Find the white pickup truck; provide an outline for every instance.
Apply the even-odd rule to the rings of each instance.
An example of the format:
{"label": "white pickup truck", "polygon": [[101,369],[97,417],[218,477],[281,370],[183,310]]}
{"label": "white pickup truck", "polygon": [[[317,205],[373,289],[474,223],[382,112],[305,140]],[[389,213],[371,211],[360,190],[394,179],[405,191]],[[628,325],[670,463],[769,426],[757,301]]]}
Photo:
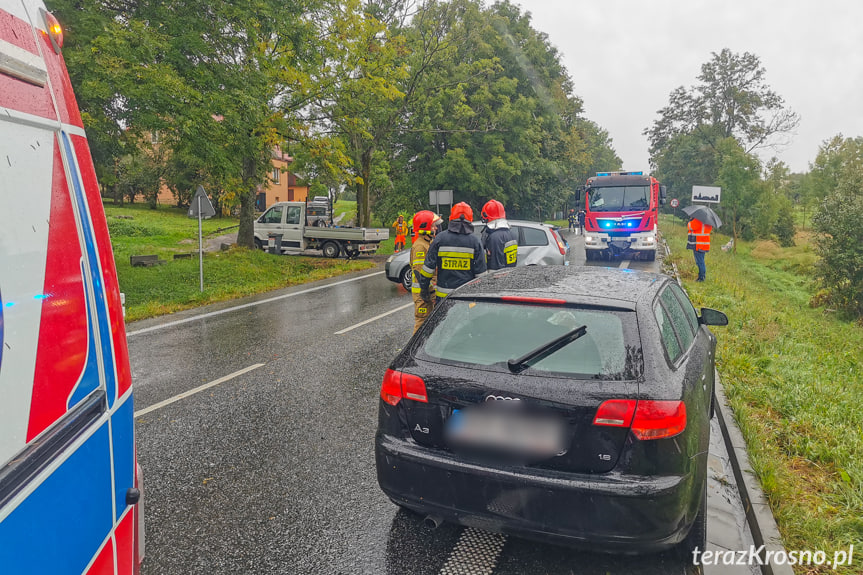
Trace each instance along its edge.
{"label": "white pickup truck", "polygon": [[317,227],[308,225],[305,202],[279,202],[274,204],[255,221],[254,228],[254,241],[257,248],[262,249],[267,248],[270,234],[281,234],[281,253],[296,254],[308,249],[320,250],[325,257],[336,258],[343,254],[350,259],[362,253],[374,253],[378,248],[380,242],[389,239],[389,230],[378,228],[337,228]]}

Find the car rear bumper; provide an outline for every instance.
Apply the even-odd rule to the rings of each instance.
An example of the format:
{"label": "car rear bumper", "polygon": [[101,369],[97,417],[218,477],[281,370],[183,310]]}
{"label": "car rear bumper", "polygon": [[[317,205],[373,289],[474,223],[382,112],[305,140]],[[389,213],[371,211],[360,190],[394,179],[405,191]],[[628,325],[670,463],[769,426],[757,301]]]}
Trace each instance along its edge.
{"label": "car rear bumper", "polygon": [[597,475],[571,473],[541,469],[494,467],[458,460],[446,452],[426,448],[411,441],[379,433],[376,439],[376,458],[378,481],[383,491],[395,501],[418,512],[432,514],[459,524],[561,544],[635,553],[660,551],[679,543],[688,532],[692,518],[686,519],[697,488],[693,476],[640,477],[610,473]]}

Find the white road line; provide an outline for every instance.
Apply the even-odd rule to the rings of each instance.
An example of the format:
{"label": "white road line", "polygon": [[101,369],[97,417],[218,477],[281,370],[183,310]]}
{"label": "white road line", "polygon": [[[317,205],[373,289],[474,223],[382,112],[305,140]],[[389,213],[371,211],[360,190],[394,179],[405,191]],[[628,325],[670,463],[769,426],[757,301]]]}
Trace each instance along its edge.
{"label": "white road line", "polygon": [[349,327],[339,331],[335,332],[334,335],[341,335],[355,329],[402,310],[414,305],[414,302],[409,303],[389,311],[361,322]]}
{"label": "white road line", "polygon": [[354,278],[343,280],[325,285],[294,292],[228,308],[170,322],[130,332],[127,332],[127,337],[151,332],[186,323],[215,316],[234,311],[272,302],[317,291],[344,284],[365,279],[386,273],[381,271]]}
{"label": "white road line", "polygon": [[506,536],[502,534],[489,532],[473,528],[465,528],[446,562],[443,566],[439,575],[491,575],[496,567],[497,561],[506,541]]}
{"label": "white road line", "polygon": [[628,268],[631,260],[622,260],[620,264],[619,263],[619,268],[624,269]]}
{"label": "white road line", "polygon": [[185,398],[230,380],[244,374],[264,366],[266,364],[255,364],[203,385],[147,407],[134,413],[135,418],[142,416]]}

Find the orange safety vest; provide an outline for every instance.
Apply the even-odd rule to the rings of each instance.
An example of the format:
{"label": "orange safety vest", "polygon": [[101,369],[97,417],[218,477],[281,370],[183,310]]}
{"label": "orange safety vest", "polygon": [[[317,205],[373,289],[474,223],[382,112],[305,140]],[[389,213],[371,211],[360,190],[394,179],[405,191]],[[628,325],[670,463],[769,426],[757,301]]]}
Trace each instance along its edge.
{"label": "orange safety vest", "polygon": [[688,236],[687,249],[694,249],[698,251],[706,252],[710,250],[710,234],[712,230],[712,226],[703,223],[697,220],[691,220],[688,224]]}

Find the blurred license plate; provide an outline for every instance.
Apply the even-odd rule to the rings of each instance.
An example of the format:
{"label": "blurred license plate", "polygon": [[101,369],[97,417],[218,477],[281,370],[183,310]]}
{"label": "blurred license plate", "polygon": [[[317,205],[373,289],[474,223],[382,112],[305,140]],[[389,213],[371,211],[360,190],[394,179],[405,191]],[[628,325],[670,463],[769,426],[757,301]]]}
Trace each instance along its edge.
{"label": "blurred license plate", "polygon": [[513,410],[455,409],[448,421],[445,432],[448,440],[454,447],[484,448],[528,455],[551,457],[560,454],[564,451],[564,426],[563,421],[555,417],[524,413]]}

